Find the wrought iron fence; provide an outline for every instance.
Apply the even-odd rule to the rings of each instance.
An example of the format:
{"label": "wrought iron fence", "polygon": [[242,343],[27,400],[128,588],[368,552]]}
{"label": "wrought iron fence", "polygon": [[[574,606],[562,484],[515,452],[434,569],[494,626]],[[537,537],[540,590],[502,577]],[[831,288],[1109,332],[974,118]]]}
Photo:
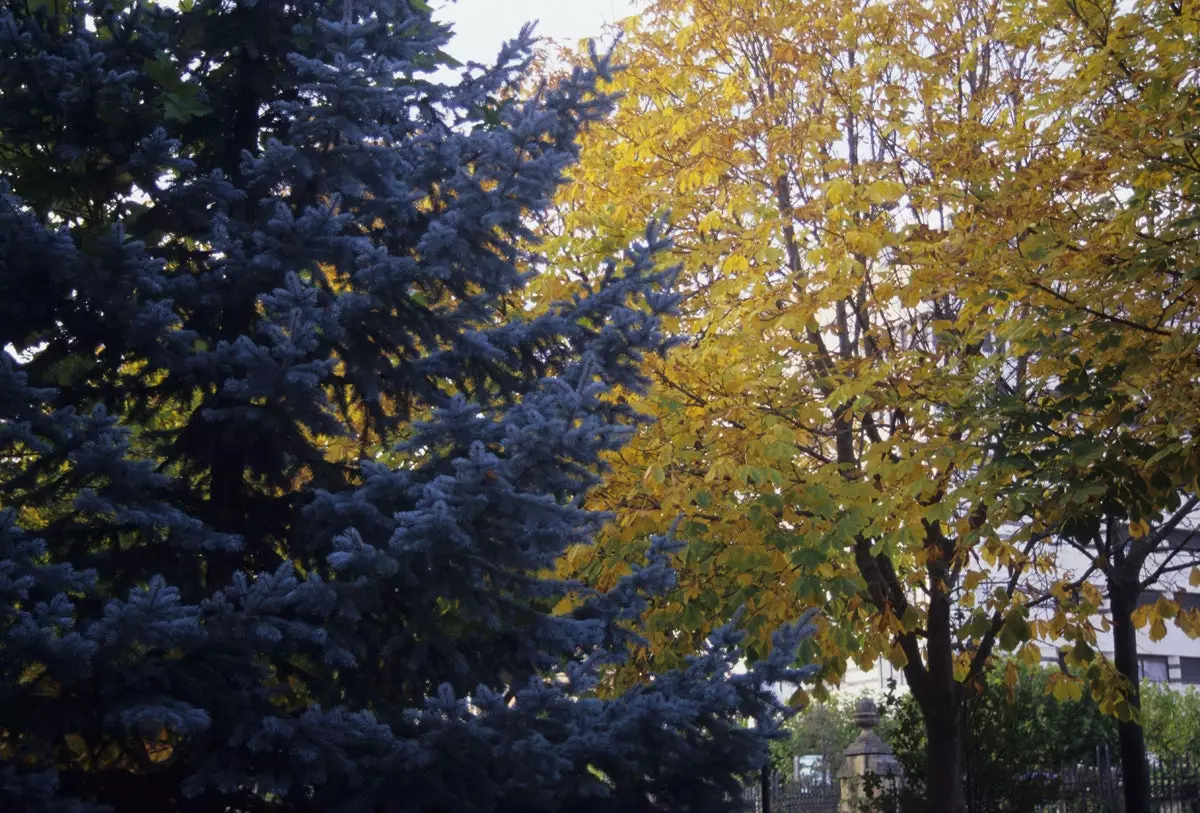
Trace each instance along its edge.
{"label": "wrought iron fence", "polygon": [[837,813],[840,797],[840,787],[837,780],[824,776],[793,778],[774,774],[767,788],[767,806],[764,805],[762,784],[758,782],[746,789],[744,809],[745,813],[793,813]]}
{"label": "wrought iron fence", "polygon": [[[1104,759],[1096,766],[1076,767],[1047,777],[1053,782],[1056,800],[1038,807],[1037,813],[1124,813],[1123,781],[1120,766]],[[1166,762],[1154,761],[1150,766],[1151,810],[1155,813],[1200,813],[1200,764],[1194,756],[1182,760]]]}
{"label": "wrought iron fence", "polygon": [[[1032,771],[1023,780],[1027,785],[1035,782],[1042,787],[1038,794],[1023,793],[1021,802],[1013,798],[1006,803],[1004,792],[981,795],[973,800],[980,810],[1020,813],[1124,813],[1122,772],[1109,754],[1102,754],[1093,765],[1077,766],[1057,771]],[[777,774],[772,776],[767,788],[767,805],[763,799],[763,787],[759,781],[746,788],[742,810],[747,813],[837,813],[840,800],[840,788],[836,779],[821,775],[796,778]],[[1154,761],[1150,766],[1151,810],[1155,813],[1200,813],[1200,754],[1190,758],[1171,762]],[[1042,801],[1032,804],[1034,797]]]}

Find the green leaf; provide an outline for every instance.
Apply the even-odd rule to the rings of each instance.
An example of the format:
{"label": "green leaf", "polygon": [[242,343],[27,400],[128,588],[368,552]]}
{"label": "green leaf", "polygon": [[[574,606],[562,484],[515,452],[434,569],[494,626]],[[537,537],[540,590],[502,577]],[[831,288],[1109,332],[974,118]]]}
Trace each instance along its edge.
{"label": "green leaf", "polygon": [[1031,630],[1026,620],[1018,614],[1013,613],[1007,617],[998,634],[998,640],[1002,648],[1010,651],[1015,649],[1022,643],[1028,640],[1031,636]]}
{"label": "green leaf", "polygon": [[987,631],[990,625],[988,618],[983,613],[973,613],[971,619],[962,629],[960,637],[964,640],[975,639],[981,638]]}
{"label": "green leaf", "polygon": [[1051,250],[1058,242],[1057,238],[1052,234],[1037,232],[1027,237],[1021,241],[1019,248],[1022,254],[1029,259],[1038,262],[1047,258]]}
{"label": "green leaf", "polygon": [[95,358],[77,354],[68,356],[57,362],[50,369],[50,374],[55,383],[61,386],[69,386],[83,380],[95,364]]}
{"label": "green leaf", "polygon": [[788,699],[787,704],[789,707],[798,709],[803,708],[808,704],[808,695],[803,688],[797,688]]}
{"label": "green leaf", "polygon": [[143,73],[158,85],[166,90],[179,92],[187,87],[177,66],[168,61],[165,55],[161,55],[156,59],[144,59],[143,64]]}
{"label": "green leaf", "polygon": [[182,123],[211,112],[211,108],[207,105],[196,100],[191,93],[186,94],[167,94],[165,102],[165,117],[169,120]]}
{"label": "green leaf", "polygon": [[1131,721],[1134,717],[1133,710],[1129,703],[1125,699],[1121,699],[1114,704],[1113,711],[1118,720],[1125,722]]}

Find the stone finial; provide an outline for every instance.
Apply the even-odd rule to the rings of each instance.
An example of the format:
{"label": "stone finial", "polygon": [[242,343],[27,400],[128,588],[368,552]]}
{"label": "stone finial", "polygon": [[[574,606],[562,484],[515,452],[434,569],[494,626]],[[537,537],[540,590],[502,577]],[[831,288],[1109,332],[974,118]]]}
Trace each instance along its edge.
{"label": "stone finial", "polygon": [[838,774],[842,787],[840,810],[844,813],[855,812],[866,797],[866,778],[871,776],[877,777],[882,791],[889,792],[898,788],[901,775],[901,768],[891,749],[874,730],[880,718],[877,706],[871,698],[864,697],[856,703],[853,721],[861,729],[857,738],[844,752],[844,762]]}
{"label": "stone finial", "polygon": [[872,729],[878,725],[880,719],[877,706],[873,699],[868,696],[865,696],[857,701],[854,714],[854,721],[857,726],[863,729]]}
{"label": "stone finial", "polygon": [[874,701],[869,697],[863,697],[856,703],[853,721],[861,730],[855,741],[843,752],[847,758],[859,756],[871,757],[866,768],[875,769],[870,772],[883,774],[897,772],[899,767],[891,749],[878,735],[874,730],[880,719],[878,709]]}

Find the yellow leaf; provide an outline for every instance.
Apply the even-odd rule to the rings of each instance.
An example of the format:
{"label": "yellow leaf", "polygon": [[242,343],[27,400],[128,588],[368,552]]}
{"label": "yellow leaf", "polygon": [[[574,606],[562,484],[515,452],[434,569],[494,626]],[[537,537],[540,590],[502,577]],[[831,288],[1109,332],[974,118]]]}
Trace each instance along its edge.
{"label": "yellow leaf", "polygon": [[1193,587],[1200,587],[1200,567],[1196,567],[1192,569],[1189,578],[1189,585]]}
{"label": "yellow leaf", "polygon": [[869,231],[855,230],[846,233],[845,238],[847,246],[852,253],[863,255],[872,259],[882,249],[882,242],[879,237]]}
{"label": "yellow leaf", "polygon": [[956,655],[953,665],[954,678],[956,682],[962,682],[970,672],[970,667],[972,658],[970,652],[961,652]]}
{"label": "yellow leaf", "polygon": [[721,213],[716,210],[712,210],[703,216],[697,225],[697,229],[698,233],[705,235],[709,234],[719,226],[721,222]]}
{"label": "yellow leaf", "polygon": [[726,258],[722,265],[723,270],[729,273],[748,272],[750,267],[746,257],[740,254],[733,254]]}
{"label": "yellow leaf", "polygon": [[88,744],[83,736],[72,733],[68,733],[63,738],[71,752],[77,756],[86,754],[88,750]]}
{"label": "yellow leaf", "polygon": [[853,195],[853,186],[847,181],[843,179],[836,179],[826,184],[825,194],[830,203],[835,205],[839,205],[849,200]]}
{"label": "yellow leaf", "polygon": [[893,202],[903,196],[905,189],[903,184],[895,181],[883,180],[877,180],[867,186],[867,196],[872,203],[881,204]]}
{"label": "yellow leaf", "polygon": [[1082,682],[1069,676],[1061,674],[1054,674],[1051,678],[1051,693],[1056,700],[1061,702],[1076,701],[1082,699]]}
{"label": "yellow leaf", "polygon": [[1062,702],[1067,699],[1066,682],[1060,678],[1063,676],[1055,674],[1051,678],[1051,682],[1049,688],[1051,694],[1056,700]]}

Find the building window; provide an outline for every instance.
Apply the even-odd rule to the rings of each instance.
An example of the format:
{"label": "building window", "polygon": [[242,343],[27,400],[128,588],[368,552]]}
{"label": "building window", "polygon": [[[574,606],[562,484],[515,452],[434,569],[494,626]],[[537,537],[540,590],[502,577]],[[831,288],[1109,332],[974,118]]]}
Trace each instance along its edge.
{"label": "building window", "polygon": [[1180,660],[1182,682],[1190,684],[1200,684],[1200,657],[1181,657]]}
{"label": "building window", "polygon": [[1160,597],[1164,597],[1171,601],[1177,601],[1182,610],[1200,609],[1200,593],[1192,593],[1181,591],[1170,591],[1165,593],[1158,590],[1146,590],[1139,596],[1138,607],[1156,603]]}
{"label": "building window", "polygon": [[1160,656],[1144,656],[1139,659],[1139,671],[1141,679],[1152,682],[1167,682],[1168,678],[1168,662],[1166,657]]}
{"label": "building window", "polygon": [[1165,543],[1172,549],[1180,549],[1188,551],[1195,551],[1200,550],[1200,529],[1186,528],[1180,528],[1176,527],[1167,533]]}

